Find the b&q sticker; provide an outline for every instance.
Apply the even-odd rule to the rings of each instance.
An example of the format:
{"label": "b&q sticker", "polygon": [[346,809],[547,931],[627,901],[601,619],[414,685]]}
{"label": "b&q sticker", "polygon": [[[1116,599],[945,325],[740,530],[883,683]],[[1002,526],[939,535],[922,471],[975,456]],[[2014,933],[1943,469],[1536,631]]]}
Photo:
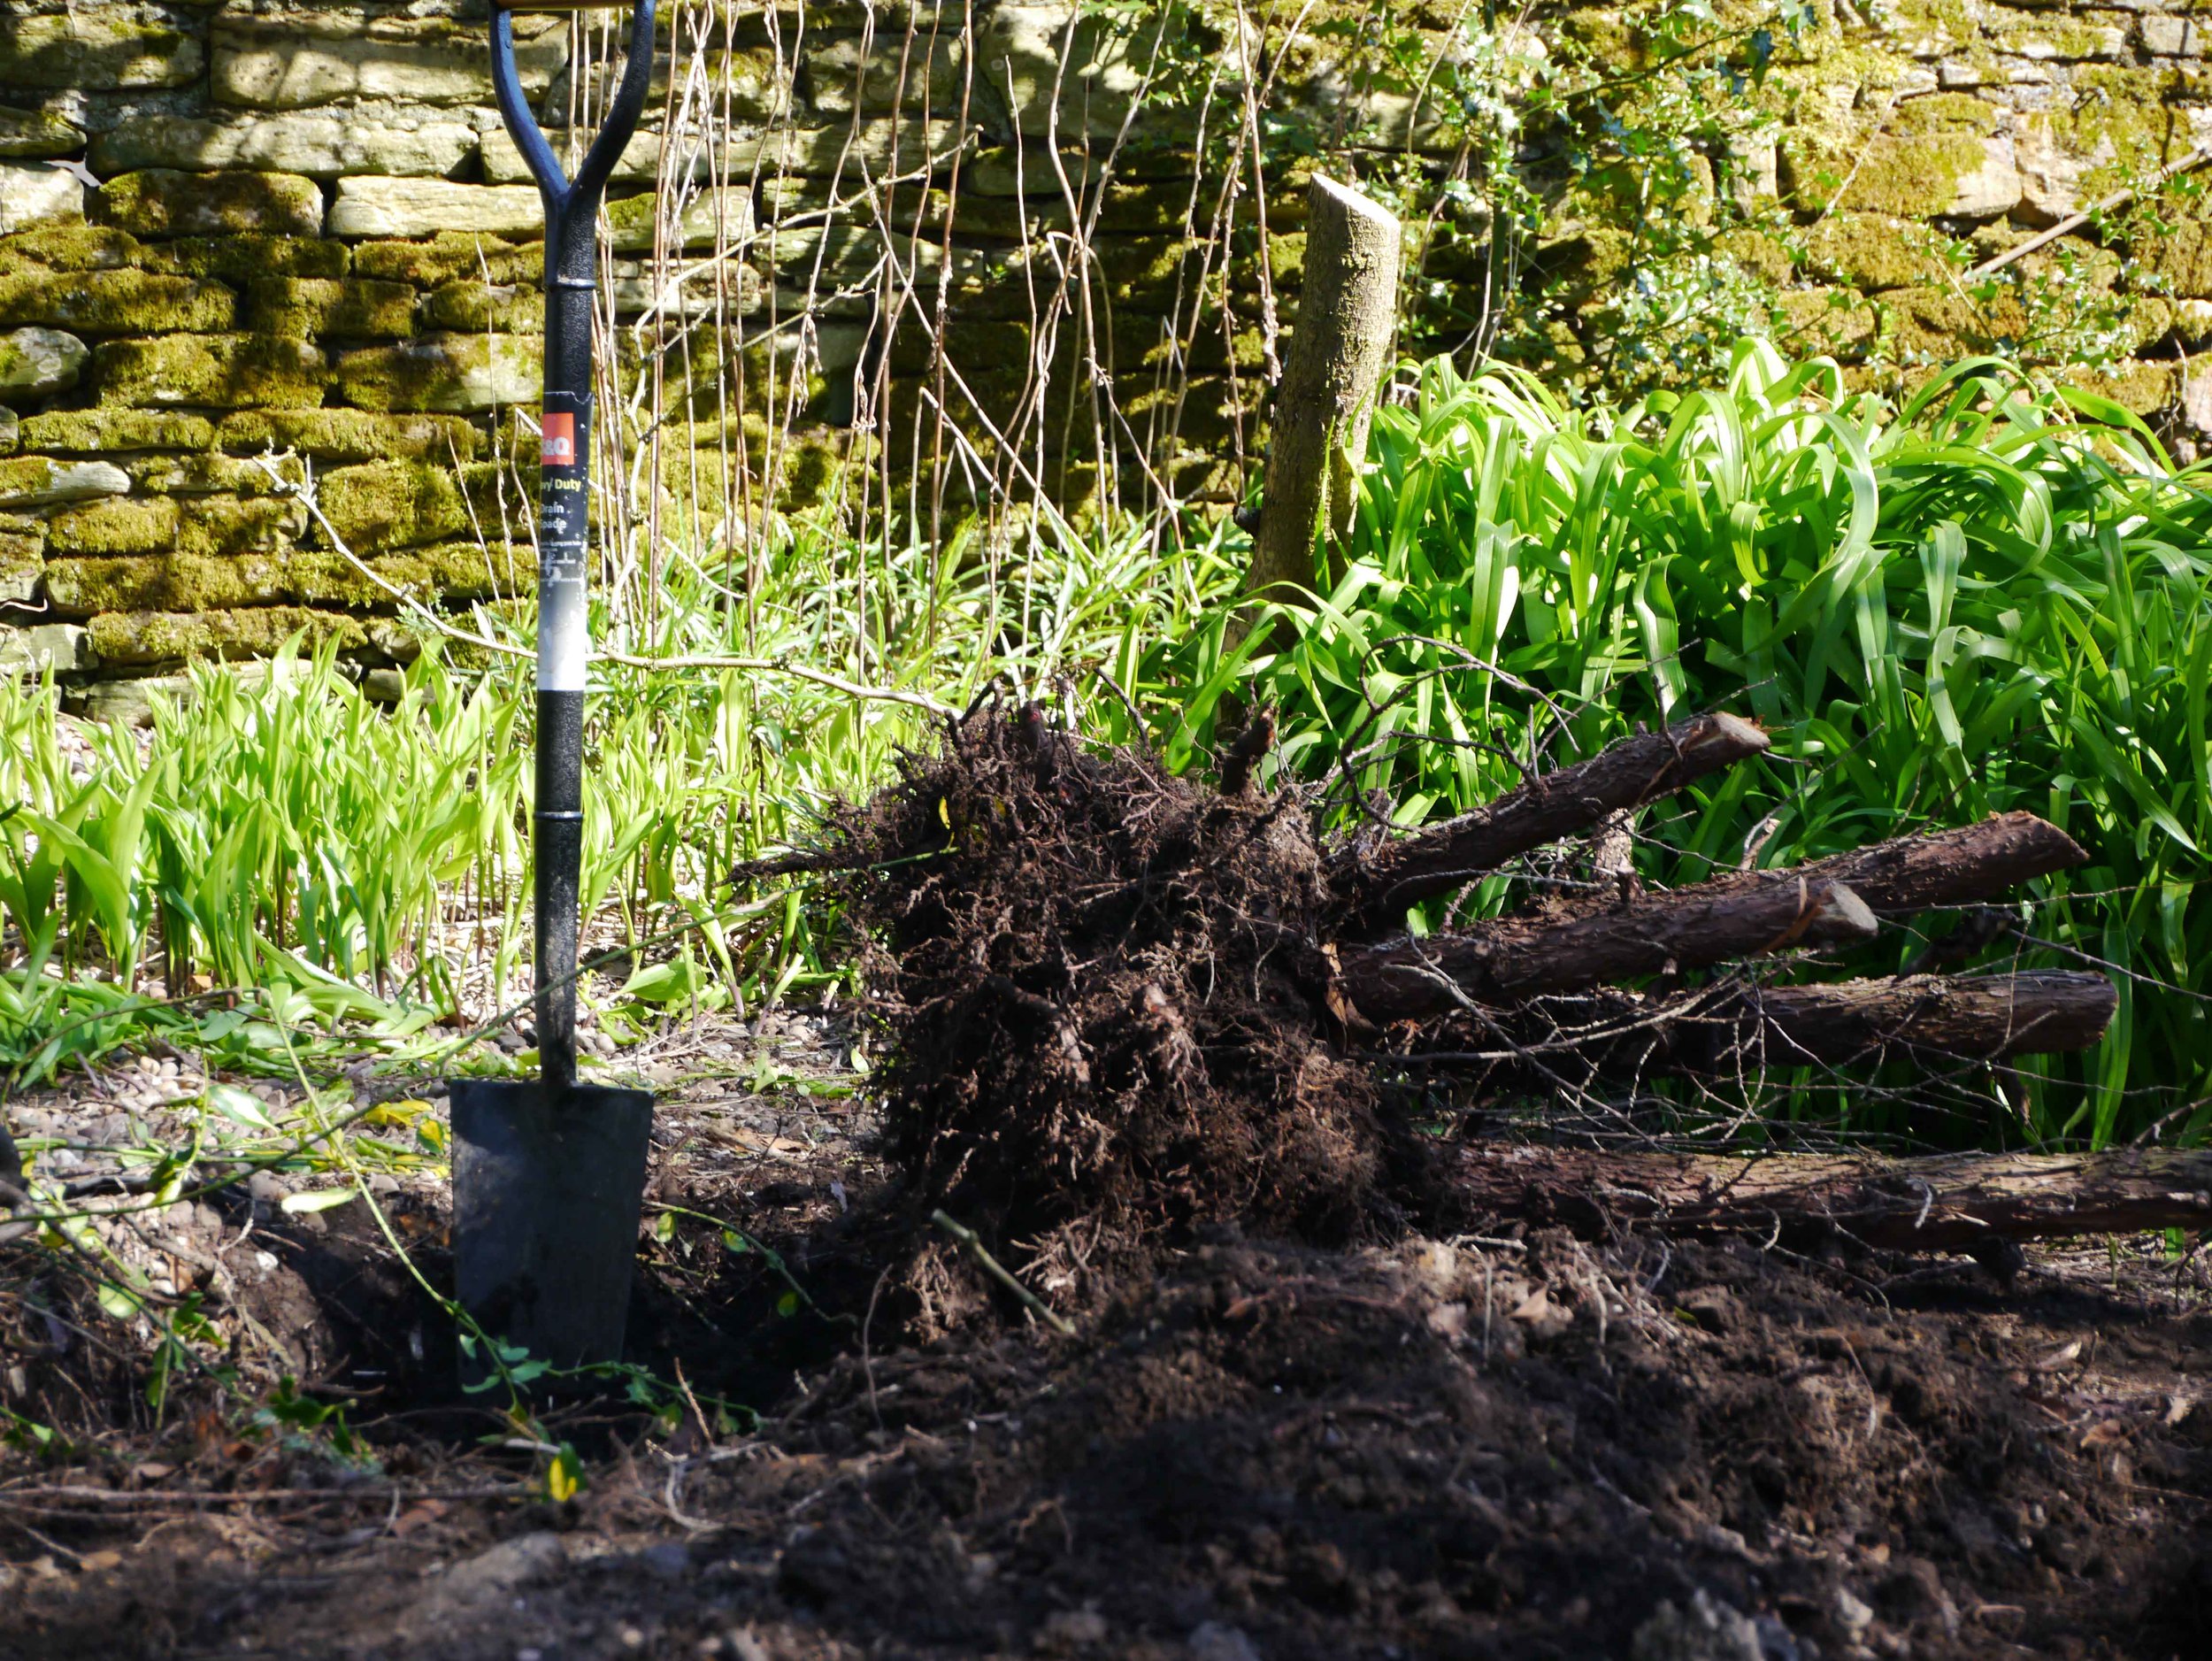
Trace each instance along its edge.
{"label": "b&q sticker", "polygon": [[565,466],[575,465],[576,458],[573,413],[549,411],[543,414],[541,432],[541,466]]}

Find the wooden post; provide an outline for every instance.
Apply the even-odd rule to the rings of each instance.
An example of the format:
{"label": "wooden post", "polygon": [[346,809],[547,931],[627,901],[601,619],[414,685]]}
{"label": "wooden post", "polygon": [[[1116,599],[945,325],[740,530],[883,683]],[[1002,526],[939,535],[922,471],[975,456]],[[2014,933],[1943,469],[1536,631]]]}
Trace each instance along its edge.
{"label": "wooden post", "polygon": [[1317,173],[1311,183],[1304,285],[1273,411],[1259,527],[1246,583],[1247,595],[1264,599],[1278,583],[1310,590],[1315,582],[1314,542],[1324,529],[1333,546],[1349,534],[1353,513],[1353,465],[1362,455],[1394,342],[1402,235],[1399,220],[1369,197]]}

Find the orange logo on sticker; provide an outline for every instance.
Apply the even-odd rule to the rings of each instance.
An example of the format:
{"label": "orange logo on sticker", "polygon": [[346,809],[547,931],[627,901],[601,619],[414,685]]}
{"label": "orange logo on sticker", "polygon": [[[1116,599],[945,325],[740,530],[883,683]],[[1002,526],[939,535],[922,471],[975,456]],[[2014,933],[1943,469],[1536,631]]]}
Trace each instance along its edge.
{"label": "orange logo on sticker", "polygon": [[549,411],[543,414],[541,434],[541,465],[562,466],[573,465],[576,460],[573,414]]}

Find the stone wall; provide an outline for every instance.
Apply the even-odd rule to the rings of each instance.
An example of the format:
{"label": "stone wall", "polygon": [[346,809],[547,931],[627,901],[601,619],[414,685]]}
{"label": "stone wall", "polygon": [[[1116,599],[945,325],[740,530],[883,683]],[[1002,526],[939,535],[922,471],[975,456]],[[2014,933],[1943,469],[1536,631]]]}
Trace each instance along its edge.
{"label": "stone wall", "polygon": [[[539,203],[491,105],[482,0],[300,6],[277,0],[12,0],[0,20],[0,666],[54,665],[71,684],[171,672],[187,656],[257,657],[299,629],[373,670],[415,650],[392,591],[449,601],[498,597],[527,576],[536,354]],[[664,63],[649,126],[621,162],[605,228],[618,384],[652,381],[645,419],[605,424],[632,486],[665,485],[712,536],[763,504],[947,507],[1033,496],[1233,501],[1256,457],[1268,363],[1295,319],[1303,166],[1273,164],[1262,190],[1217,194],[1191,149],[1202,109],[1128,114],[1143,41],[1045,0],[936,6],[779,4],[775,9],[685,7],[662,27]],[[1772,128],[1705,167],[1719,265],[1763,285],[1753,322],[1879,376],[1986,347],[2017,351],[2039,322],[1962,287],[1930,239],[1993,253],[2212,137],[2212,96],[2197,0],[1837,0],[1747,97],[1772,112]],[[2212,225],[2185,201],[2137,268],[2079,237],[2075,288],[2122,296],[2118,362],[2084,376],[2187,442],[2212,432],[2212,394],[2186,365],[2212,335]],[[1274,112],[1307,118],[1325,160],[1354,176],[1442,179],[1460,141],[1403,93],[1347,70],[1359,32],[1223,25],[1220,51],[1279,71]],[[1515,347],[1568,380],[1584,374],[1639,275],[1636,238],[1563,208],[1527,252],[1551,320]],[[603,52],[576,74],[566,19],[521,17],[519,61],[550,125],[603,95]],[[1568,10],[1542,28],[1641,60],[1634,12]],[[1382,8],[1448,61],[1457,5]],[[1475,279],[1442,242],[1411,288],[1417,302]],[[322,520],[273,485],[269,455],[312,472]]]}

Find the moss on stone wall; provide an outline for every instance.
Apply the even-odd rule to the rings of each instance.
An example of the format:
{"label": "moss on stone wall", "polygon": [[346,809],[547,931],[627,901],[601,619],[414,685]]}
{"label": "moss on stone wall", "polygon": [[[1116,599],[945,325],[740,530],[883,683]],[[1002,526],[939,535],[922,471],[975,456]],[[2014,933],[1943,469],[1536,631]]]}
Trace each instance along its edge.
{"label": "moss on stone wall", "polygon": [[236,298],[224,287],[191,279],[123,269],[26,273],[0,278],[0,327],[45,325],[92,335],[148,335],[186,331],[220,332],[234,327]]}
{"label": "moss on stone wall", "polygon": [[247,326],[256,332],[304,337],[347,340],[402,338],[414,334],[417,295],[410,285],[373,280],[276,276],[251,279],[245,285]]}
{"label": "moss on stone wall", "polygon": [[[47,521],[48,547],[56,555],[105,556],[145,554],[168,550],[175,544],[181,511],[176,500],[163,498],[114,497],[62,510]],[[90,610],[113,609],[94,605]]]}
{"label": "moss on stone wall", "polygon": [[380,241],[361,242],[352,250],[353,270],[359,276],[408,283],[426,289],[460,280],[475,280],[506,286],[536,283],[542,277],[543,258],[541,242],[517,244],[489,234],[441,232],[425,242]]}
{"label": "moss on stone wall", "polygon": [[179,235],[206,236],[253,234],[314,237],[322,230],[323,204],[320,190],[312,180],[288,173],[241,172],[195,173],[157,169],[122,174],[108,181],[91,200],[91,218],[142,238]]}
{"label": "moss on stone wall", "polygon": [[0,239],[0,277],[35,272],[76,272],[119,269],[136,264],[142,250],[137,240],[120,230],[74,222],[40,225]]}
{"label": "moss on stone wall", "polygon": [[468,506],[460,481],[450,470],[430,462],[391,460],[332,470],[319,481],[319,501],[334,532],[357,555],[449,538],[470,528]]}
{"label": "moss on stone wall", "polygon": [[224,450],[235,453],[296,450],[318,461],[345,462],[396,459],[472,460],[483,446],[483,434],[471,421],[457,416],[419,412],[394,414],[345,409],[241,411],[222,418],[216,440]]}
{"label": "moss on stone wall", "polygon": [[346,275],[350,262],[349,247],[341,242],[279,235],[243,234],[225,236],[183,238],[146,248],[141,260],[144,269],[217,280],[236,286],[265,278],[336,279]]}
{"label": "moss on stone wall", "polygon": [[[137,492],[188,496],[220,494],[258,496],[270,494],[277,486],[264,469],[252,460],[219,454],[198,452],[185,454],[155,454],[128,458],[124,463]],[[289,481],[297,481],[297,466],[284,470]]]}
{"label": "moss on stone wall", "polygon": [[[224,558],[180,552],[142,557],[53,558],[47,565],[47,596],[58,614],[79,619],[116,612],[219,612],[230,607],[270,605],[286,597],[282,559],[258,554]],[[155,652],[154,657],[180,656],[179,652]]]}
{"label": "moss on stone wall", "polygon": [[449,330],[535,335],[542,334],[544,312],[542,289],[521,285],[488,286],[477,280],[460,280],[440,286],[428,296],[425,304],[426,321],[433,327]]}
{"label": "moss on stone wall", "polygon": [[145,407],[190,406],[232,408],[316,406],[320,404],[330,374],[323,352],[310,343],[277,337],[238,335],[178,335],[104,342],[94,350],[94,380],[102,404]]}
{"label": "moss on stone wall", "polygon": [[109,612],[93,617],[88,627],[92,649],[98,657],[110,665],[137,665],[199,657],[238,658],[270,656],[296,634],[311,649],[334,638],[342,649],[359,649],[368,642],[368,634],[360,619],[287,604],[254,609],[196,612],[151,611]]}
{"label": "moss on stone wall", "polygon": [[1932,245],[1939,239],[1924,226],[1891,217],[1872,213],[1840,212],[1824,218],[1807,233],[1808,271],[1822,281],[1873,292],[1945,280],[1950,268]]}
{"label": "moss on stone wall", "polygon": [[204,450],[213,446],[215,433],[214,423],[200,414],[135,409],[95,408],[87,410],[50,411],[30,417],[22,423],[23,441],[29,448],[59,453],[98,455],[119,451],[153,450]]}
{"label": "moss on stone wall", "polygon": [[170,552],[210,556],[280,550],[304,529],[303,510],[288,497],[210,496],[113,497],[62,510],[48,521],[48,549],[52,555],[115,556]]}

